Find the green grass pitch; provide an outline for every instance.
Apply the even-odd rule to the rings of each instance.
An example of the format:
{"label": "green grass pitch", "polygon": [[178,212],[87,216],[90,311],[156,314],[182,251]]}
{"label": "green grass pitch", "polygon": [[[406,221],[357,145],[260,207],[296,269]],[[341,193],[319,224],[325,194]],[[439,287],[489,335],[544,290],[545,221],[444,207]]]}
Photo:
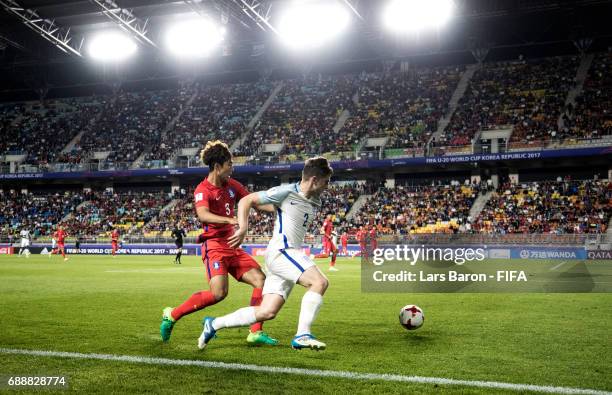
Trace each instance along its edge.
{"label": "green grass pitch", "polygon": [[[327,272],[327,260],[319,260],[320,265],[330,280],[330,287],[312,331],[329,346],[322,352],[291,350],[289,343],[295,331],[303,288],[297,287],[276,319],[265,324],[264,329],[282,342],[278,347],[253,348],[246,345],[247,328],[223,330],[204,352],[197,349],[196,340],[201,331],[200,320],[205,315],[223,315],[248,304],[251,291],[249,287],[231,280],[229,296],[221,303],[186,317],[176,324],[170,343],[163,344],[158,336],[162,307],[179,305],[193,292],[207,288],[205,270],[198,257],[183,257],[183,265],[172,265],[173,257],[127,256],[74,256],[66,263],[60,257],[33,256],[29,259],[7,256],[0,258],[0,302],[2,314],[1,348],[91,353],[230,362],[271,366],[408,375],[540,385],[612,390],[612,294],[370,294],[361,292],[359,259],[338,259],[339,272]],[[165,366],[124,362],[17,355],[1,353],[0,376],[58,374],[69,376],[70,390],[91,393],[130,392],[215,393],[391,393],[501,393],[497,389],[304,376],[273,373],[261,373],[186,366]],[[424,327],[411,332],[402,329],[397,320],[399,309],[408,303],[422,306],[426,317]]]}

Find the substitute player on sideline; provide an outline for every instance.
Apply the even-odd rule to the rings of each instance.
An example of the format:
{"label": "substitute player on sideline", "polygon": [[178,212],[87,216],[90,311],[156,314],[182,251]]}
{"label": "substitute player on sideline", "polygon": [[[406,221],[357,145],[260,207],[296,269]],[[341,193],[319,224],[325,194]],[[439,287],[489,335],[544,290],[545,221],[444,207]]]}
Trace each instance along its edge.
{"label": "substitute player on sideline", "polygon": [[[168,307],[164,309],[160,330],[162,341],[169,340],[174,324],[184,316],[215,304],[224,299],[228,292],[228,273],[238,280],[254,287],[250,303],[251,306],[258,306],[261,302],[265,276],[255,260],[236,245],[231,247],[227,239],[234,234],[234,225],[238,223],[234,217],[235,203],[248,195],[248,191],[238,182],[230,178],[233,170],[232,158],[228,146],[220,141],[207,142],[201,153],[202,162],[210,167],[209,176],[198,185],[194,192],[196,213],[203,226],[204,233],[199,236],[199,240],[203,241],[203,261],[206,268],[210,290],[197,292],[176,308]],[[247,343],[276,345],[278,341],[268,336],[262,329],[262,324],[254,321],[247,339]],[[270,206],[258,206],[259,210],[272,212],[274,208]]]}
{"label": "substitute player on sideline", "polygon": [[326,344],[316,339],[311,332],[311,326],[323,302],[323,296],[328,286],[328,280],[315,264],[313,260],[303,253],[302,248],[306,232],[317,210],[321,207],[320,195],[328,186],[333,171],[325,157],[316,157],[307,160],[303,169],[301,182],[276,187],[264,192],[252,193],[240,201],[238,211],[239,228],[230,239],[230,246],[237,246],[241,244],[248,230],[249,212],[252,207],[272,203],[276,208],[277,214],[273,236],[267,247],[265,259],[268,273],[263,290],[263,300],[260,306],[245,307],[225,316],[216,318],[206,317],[203,321],[203,331],[198,340],[198,348],[203,349],[219,329],[242,326],[273,319],[282,307],[296,283],[308,288],[302,299],[297,332],[290,345],[296,349],[309,348],[319,350],[326,349]]}

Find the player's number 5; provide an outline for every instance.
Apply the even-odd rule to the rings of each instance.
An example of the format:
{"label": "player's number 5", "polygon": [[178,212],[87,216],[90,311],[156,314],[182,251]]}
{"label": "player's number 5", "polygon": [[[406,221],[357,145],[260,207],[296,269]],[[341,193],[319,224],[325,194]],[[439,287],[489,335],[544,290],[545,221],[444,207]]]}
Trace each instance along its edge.
{"label": "player's number 5", "polygon": [[309,215],[310,214],[306,213],[304,215],[304,220],[303,227],[307,227],[308,217],[309,219]]}

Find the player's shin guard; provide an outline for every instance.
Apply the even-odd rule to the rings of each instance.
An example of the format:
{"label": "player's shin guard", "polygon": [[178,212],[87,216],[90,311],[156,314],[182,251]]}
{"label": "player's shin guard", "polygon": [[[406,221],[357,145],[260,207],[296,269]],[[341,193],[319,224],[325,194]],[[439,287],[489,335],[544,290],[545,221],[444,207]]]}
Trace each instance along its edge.
{"label": "player's shin guard", "polygon": [[[262,288],[254,288],[252,294],[250,302],[250,306],[258,306],[261,304],[262,298]],[[257,322],[250,326],[250,332],[254,333],[262,330],[263,324],[262,322]]]}
{"label": "player's shin guard", "polygon": [[306,334],[311,334],[311,326],[318,313],[323,302],[323,297],[321,294],[308,290],[304,295],[302,299],[301,307],[297,331],[296,336],[300,336]]}
{"label": "player's shin guard", "polygon": [[245,307],[240,309],[239,309],[234,312],[224,316],[215,318],[212,325],[215,331],[224,328],[229,328],[245,326],[250,325],[256,322],[255,307]]}
{"label": "player's shin guard", "polygon": [[180,319],[182,316],[187,315],[211,305],[217,303],[211,291],[202,291],[195,293],[182,304],[174,309],[171,314],[173,319],[176,321]]}

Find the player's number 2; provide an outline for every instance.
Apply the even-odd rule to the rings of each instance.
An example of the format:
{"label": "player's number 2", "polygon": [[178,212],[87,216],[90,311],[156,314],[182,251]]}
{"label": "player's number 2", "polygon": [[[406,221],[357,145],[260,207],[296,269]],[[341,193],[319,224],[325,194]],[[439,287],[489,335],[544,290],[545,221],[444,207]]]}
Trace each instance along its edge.
{"label": "player's number 2", "polygon": [[309,219],[309,215],[310,214],[306,213],[304,215],[304,220],[303,227],[307,227],[308,217]]}

